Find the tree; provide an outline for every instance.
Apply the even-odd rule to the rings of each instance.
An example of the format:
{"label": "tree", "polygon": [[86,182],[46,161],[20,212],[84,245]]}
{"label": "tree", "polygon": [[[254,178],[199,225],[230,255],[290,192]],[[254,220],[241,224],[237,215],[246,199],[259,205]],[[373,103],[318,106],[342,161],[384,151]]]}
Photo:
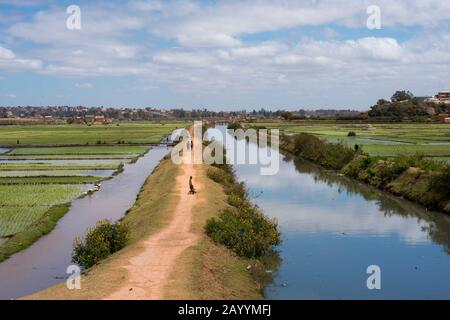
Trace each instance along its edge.
{"label": "tree", "polygon": [[391,96],[391,101],[394,102],[409,101],[413,99],[414,97],[414,96],[410,91],[406,91],[402,90],[404,91],[396,91],[392,97]]}
{"label": "tree", "polygon": [[290,112],[285,111],[287,112],[282,112],[281,115],[285,120],[293,120],[294,117],[292,113]]}

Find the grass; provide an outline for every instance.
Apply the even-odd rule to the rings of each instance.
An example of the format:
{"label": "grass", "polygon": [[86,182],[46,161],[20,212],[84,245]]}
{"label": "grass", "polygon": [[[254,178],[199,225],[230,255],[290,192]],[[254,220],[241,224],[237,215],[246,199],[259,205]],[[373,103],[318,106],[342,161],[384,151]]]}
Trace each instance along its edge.
{"label": "grass", "polygon": [[[268,122],[250,123],[246,126],[250,126],[264,128],[278,128],[286,134],[309,133],[334,143],[339,142],[353,146],[356,144],[362,145],[364,151],[373,156],[380,156],[391,157],[399,155],[413,155],[417,153],[423,154],[426,157],[435,157],[445,161],[450,161],[450,125],[446,124],[400,123],[390,124],[373,124],[373,130],[367,130],[367,124],[351,123],[330,123],[305,121],[301,122],[285,122]],[[348,133],[352,131],[356,133],[356,137],[347,137]],[[442,143],[435,145],[429,143]]]}
{"label": "grass", "polygon": [[22,232],[16,233],[8,239],[0,238],[0,262],[6,260],[9,256],[26,248],[29,246],[42,236],[49,233],[55,226],[59,219],[67,213],[70,207],[70,204],[59,204],[45,210],[38,219],[28,225]]}
{"label": "grass", "polygon": [[[32,171],[0,171],[0,177],[16,177],[20,178],[25,177],[61,177],[59,176],[65,177],[72,176],[70,177],[77,176],[88,176],[93,174],[99,174],[99,172],[92,171],[72,170],[62,170]],[[101,170],[100,172],[107,173],[107,170]],[[104,177],[102,174],[102,178]]]}
{"label": "grass", "polygon": [[76,155],[78,156],[83,155],[87,155],[93,157],[93,155],[130,155],[143,154],[147,152],[149,148],[144,146],[93,146],[89,147],[49,147],[27,148],[17,148],[13,150],[8,153],[9,156],[25,156],[23,155],[32,156],[52,155],[55,156]]}
{"label": "grass", "polygon": [[446,157],[450,158],[450,145],[445,146],[441,145],[396,145],[374,144],[367,145],[363,145],[363,150],[373,156],[379,156],[392,157],[398,155],[413,155],[419,153],[424,155],[428,157]]}
{"label": "grass", "polygon": [[79,164],[66,164],[62,165],[39,163],[0,163],[0,172],[3,171],[43,171],[66,170],[116,170],[120,164],[113,163],[105,164],[100,163],[96,164],[87,164],[83,165]]}
{"label": "grass", "polygon": [[450,142],[450,125],[446,124],[401,123],[389,124],[373,124],[374,130],[367,130],[367,124],[351,123],[335,123],[313,122],[265,122],[253,123],[247,124],[255,127],[278,128],[287,134],[299,133],[303,132],[325,137],[346,138],[349,132],[352,131],[356,133],[357,137],[368,138],[378,140],[403,142],[410,143]]}
{"label": "grass", "polygon": [[88,144],[95,145],[98,141],[102,142],[115,144],[119,142],[132,143],[154,143],[160,141],[161,138],[169,134],[175,129],[185,127],[186,122],[159,123],[146,122],[139,123],[125,123],[106,125],[89,126],[85,125],[12,125],[0,126],[0,145],[5,145],[16,146],[19,139],[20,145],[34,145],[77,144]]}
{"label": "grass", "polygon": [[1,200],[0,208],[17,207],[25,207],[50,206],[71,201],[71,200],[80,196],[85,188],[85,187],[77,185],[61,185],[20,185],[6,186],[4,185],[0,186],[0,196]]}
{"label": "grass", "polygon": [[[76,181],[71,178],[80,179],[84,179],[84,177],[24,177],[20,178],[0,178],[0,182],[2,179],[14,180],[0,186],[0,230],[0,261],[2,261],[10,256],[10,255],[23,249],[30,245],[41,236],[51,231],[61,217],[68,211],[70,202],[81,195],[86,188],[85,186],[78,184],[67,184]],[[25,184],[36,179],[40,179],[39,184]],[[97,181],[98,177],[88,177],[90,181]],[[46,184],[40,183],[47,178],[52,181],[45,181]],[[22,184],[14,184],[21,180]],[[60,178],[65,180],[57,181]]]}
{"label": "grass", "polygon": [[52,177],[42,176],[31,177],[27,176],[28,177],[0,177],[0,185],[15,185],[30,184],[34,185],[43,184],[91,184],[100,181],[104,179],[103,177],[89,176],[56,176]]}
{"label": "grass", "polygon": [[76,155],[77,154],[71,155],[65,155],[56,154],[52,155],[26,155],[0,156],[0,161],[3,160],[110,160],[133,159],[139,156],[139,154],[117,154],[99,155],[95,154],[89,155],[90,154]]}

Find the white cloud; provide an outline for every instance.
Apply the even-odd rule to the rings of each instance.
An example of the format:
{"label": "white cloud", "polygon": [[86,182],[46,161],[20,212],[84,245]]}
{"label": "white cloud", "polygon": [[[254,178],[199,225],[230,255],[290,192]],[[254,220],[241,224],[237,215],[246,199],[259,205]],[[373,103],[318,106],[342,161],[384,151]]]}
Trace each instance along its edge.
{"label": "white cloud", "polygon": [[12,51],[4,47],[0,46],[0,69],[15,71],[18,70],[37,70],[42,68],[42,61],[34,59],[27,59],[19,57]]}
{"label": "white cloud", "polygon": [[17,96],[14,94],[5,94],[4,96],[7,98],[11,99],[15,99]]}
{"label": "white cloud", "polygon": [[131,1],[129,5],[131,9],[141,11],[159,11],[161,10],[163,6],[161,2],[162,1],[148,0],[133,0],[135,1]]}
{"label": "white cloud", "polygon": [[0,59],[9,59],[7,60],[13,59],[17,56],[10,50],[0,46]]}
{"label": "white cloud", "polygon": [[[67,15],[64,8],[55,4],[45,11],[39,11],[30,19],[19,23],[11,22],[9,28],[0,31],[8,48],[0,46],[0,70],[11,72],[32,70],[36,73],[61,77],[78,77],[84,81],[87,77],[132,76],[149,83],[157,82],[160,87],[167,85],[172,90],[205,96],[205,92],[224,96],[223,92],[234,92],[236,99],[271,103],[269,99],[259,97],[268,94],[275,102],[281,93],[295,103],[313,102],[314,94],[319,93],[321,103],[334,103],[332,96],[346,101],[350,93],[363,96],[362,92],[375,95],[394,86],[426,87],[443,86],[450,67],[449,27],[450,19],[450,1],[418,0],[377,1],[382,11],[382,26],[388,36],[380,37],[369,36],[351,37],[351,32],[336,33],[335,26],[365,28],[367,16],[365,8],[374,1],[338,0],[306,1],[294,0],[275,1],[271,0],[216,1],[206,3],[198,1],[170,1],[134,0],[127,3],[89,3],[82,6],[82,31],[69,31],[65,26]],[[395,34],[405,26],[419,26],[411,31],[412,40],[397,40]],[[303,33],[302,26],[317,26],[317,33],[308,38]],[[328,99],[320,93],[325,84],[332,93]],[[27,44],[30,48],[22,52],[18,44]],[[169,41],[170,45],[160,45],[160,39]],[[352,90],[353,86],[361,86],[359,91]]]}
{"label": "white cloud", "polygon": [[76,88],[83,89],[90,89],[94,88],[94,85],[88,82],[84,82],[86,83],[76,83],[75,86]]}

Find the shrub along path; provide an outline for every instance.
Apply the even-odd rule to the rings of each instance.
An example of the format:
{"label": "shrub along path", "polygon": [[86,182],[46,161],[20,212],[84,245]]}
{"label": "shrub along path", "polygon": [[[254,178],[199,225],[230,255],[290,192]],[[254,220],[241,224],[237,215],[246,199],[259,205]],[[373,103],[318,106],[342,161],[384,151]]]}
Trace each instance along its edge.
{"label": "shrub along path", "polygon": [[[170,279],[170,276],[175,267],[176,260],[184,250],[196,243],[199,236],[191,231],[194,213],[193,209],[200,201],[204,201],[202,194],[203,186],[195,179],[198,168],[195,164],[183,164],[180,167],[181,173],[177,178],[175,187],[179,197],[178,203],[173,213],[170,223],[159,232],[142,241],[142,251],[138,254],[128,259],[127,263],[123,266],[128,272],[128,279],[121,287],[110,295],[107,299],[163,299],[165,295],[165,288]],[[201,192],[195,195],[188,195],[188,182],[190,176],[193,176],[196,189]],[[191,151],[183,156],[186,157],[191,157]]]}

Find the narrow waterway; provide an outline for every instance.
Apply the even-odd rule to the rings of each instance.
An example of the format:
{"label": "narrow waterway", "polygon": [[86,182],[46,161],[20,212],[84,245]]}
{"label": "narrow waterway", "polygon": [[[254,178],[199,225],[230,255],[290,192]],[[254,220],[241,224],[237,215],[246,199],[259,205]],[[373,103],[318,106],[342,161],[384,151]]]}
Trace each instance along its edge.
{"label": "narrow waterway", "polygon": [[62,281],[67,277],[66,271],[71,262],[72,247],[74,238],[84,234],[87,228],[93,227],[98,220],[106,219],[119,220],[134,203],[143,183],[160,161],[170,150],[166,147],[155,147],[133,164],[125,164],[124,172],[110,180],[103,182],[100,190],[91,196],[73,201],[71,209],[58,223],[54,230],[49,234],[41,238],[27,249],[14,255],[0,265],[0,299],[9,299],[21,297],[46,288]]}
{"label": "narrow waterway", "polygon": [[[341,176],[334,172],[325,170],[311,163],[280,154],[281,159],[278,174],[271,176],[262,176],[258,165],[234,165],[238,179],[245,182],[254,201],[268,216],[277,218],[281,230],[283,242],[278,248],[282,261],[274,276],[274,282],[266,288],[266,297],[270,299],[450,299],[450,217],[438,212],[428,212],[422,207]],[[369,290],[367,286],[367,267],[375,264],[381,268],[381,290]]]}

